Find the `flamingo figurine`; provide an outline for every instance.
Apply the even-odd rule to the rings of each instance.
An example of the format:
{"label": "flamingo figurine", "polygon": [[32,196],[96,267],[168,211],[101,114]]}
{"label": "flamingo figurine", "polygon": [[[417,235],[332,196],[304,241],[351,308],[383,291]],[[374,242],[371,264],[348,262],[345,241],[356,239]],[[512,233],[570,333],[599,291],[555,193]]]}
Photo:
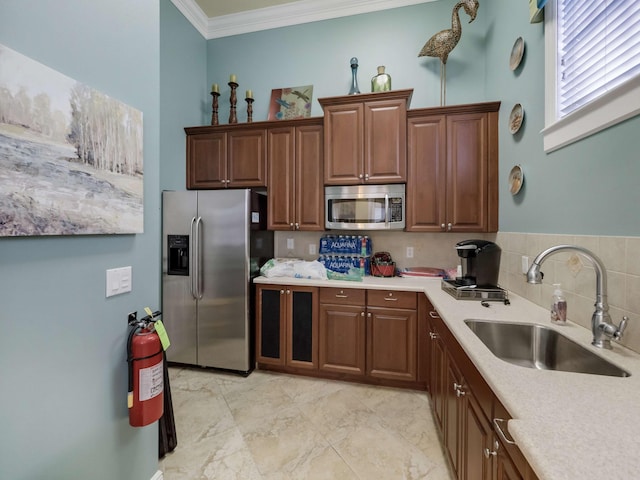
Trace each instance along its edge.
{"label": "flamingo figurine", "polygon": [[440,31],[431,37],[419,52],[418,57],[426,56],[437,57],[441,59],[441,68],[440,72],[441,88],[440,95],[441,105],[445,105],[446,87],[446,64],[448,56],[458,43],[461,37],[462,30],[458,11],[462,7],[470,18],[469,23],[473,22],[476,17],[479,4],[478,0],[460,0],[454,7],[452,13],[452,28]]}

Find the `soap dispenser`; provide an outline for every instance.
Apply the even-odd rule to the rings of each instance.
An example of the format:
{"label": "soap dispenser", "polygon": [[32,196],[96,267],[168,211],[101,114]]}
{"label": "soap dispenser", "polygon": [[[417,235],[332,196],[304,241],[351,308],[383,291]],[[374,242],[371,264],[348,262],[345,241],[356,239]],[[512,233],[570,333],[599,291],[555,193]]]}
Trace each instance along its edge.
{"label": "soap dispenser", "polygon": [[561,289],[561,284],[552,284],[555,288],[553,295],[553,300],[550,313],[551,318],[551,322],[557,324],[566,324],[567,318],[567,303],[562,290]]}

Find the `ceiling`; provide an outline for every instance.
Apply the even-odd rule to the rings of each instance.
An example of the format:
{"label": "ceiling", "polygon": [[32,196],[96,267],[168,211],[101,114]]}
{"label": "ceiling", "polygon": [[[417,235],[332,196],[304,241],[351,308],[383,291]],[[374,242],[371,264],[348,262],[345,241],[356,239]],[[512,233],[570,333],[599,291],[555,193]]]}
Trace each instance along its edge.
{"label": "ceiling", "polygon": [[205,39],[211,39],[300,24],[418,4],[439,0],[232,0],[172,0],[172,2]]}
{"label": "ceiling", "polygon": [[294,0],[236,0],[232,1],[226,0],[195,0],[195,2],[202,10],[207,17],[211,18],[220,16],[245,12],[262,8],[266,8],[284,4],[297,2]]}

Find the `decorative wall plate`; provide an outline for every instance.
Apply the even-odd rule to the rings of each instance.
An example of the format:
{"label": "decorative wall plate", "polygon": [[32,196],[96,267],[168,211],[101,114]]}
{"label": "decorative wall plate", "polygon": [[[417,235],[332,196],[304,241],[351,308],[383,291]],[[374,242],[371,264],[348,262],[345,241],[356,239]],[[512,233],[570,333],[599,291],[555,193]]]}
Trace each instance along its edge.
{"label": "decorative wall plate", "polygon": [[524,54],[525,46],[524,41],[522,37],[518,37],[513,45],[512,50],[510,56],[510,60],[509,64],[512,71],[516,70],[520,64]]}
{"label": "decorative wall plate", "polygon": [[520,103],[516,103],[512,109],[509,119],[509,129],[512,134],[517,133],[521,127],[524,117],[524,110]]}
{"label": "decorative wall plate", "polygon": [[512,195],[516,195],[520,190],[524,182],[524,174],[522,169],[520,165],[516,165],[510,171],[508,180],[509,184],[509,190]]}

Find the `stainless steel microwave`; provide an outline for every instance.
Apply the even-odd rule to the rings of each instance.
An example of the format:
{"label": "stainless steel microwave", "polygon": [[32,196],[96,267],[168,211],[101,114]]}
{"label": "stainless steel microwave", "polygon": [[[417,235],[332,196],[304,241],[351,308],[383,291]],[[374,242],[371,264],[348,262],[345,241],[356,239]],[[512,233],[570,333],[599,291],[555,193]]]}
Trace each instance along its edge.
{"label": "stainless steel microwave", "polygon": [[331,186],[325,187],[325,228],[330,229],[364,230],[405,229],[405,184],[390,184],[388,185]]}

